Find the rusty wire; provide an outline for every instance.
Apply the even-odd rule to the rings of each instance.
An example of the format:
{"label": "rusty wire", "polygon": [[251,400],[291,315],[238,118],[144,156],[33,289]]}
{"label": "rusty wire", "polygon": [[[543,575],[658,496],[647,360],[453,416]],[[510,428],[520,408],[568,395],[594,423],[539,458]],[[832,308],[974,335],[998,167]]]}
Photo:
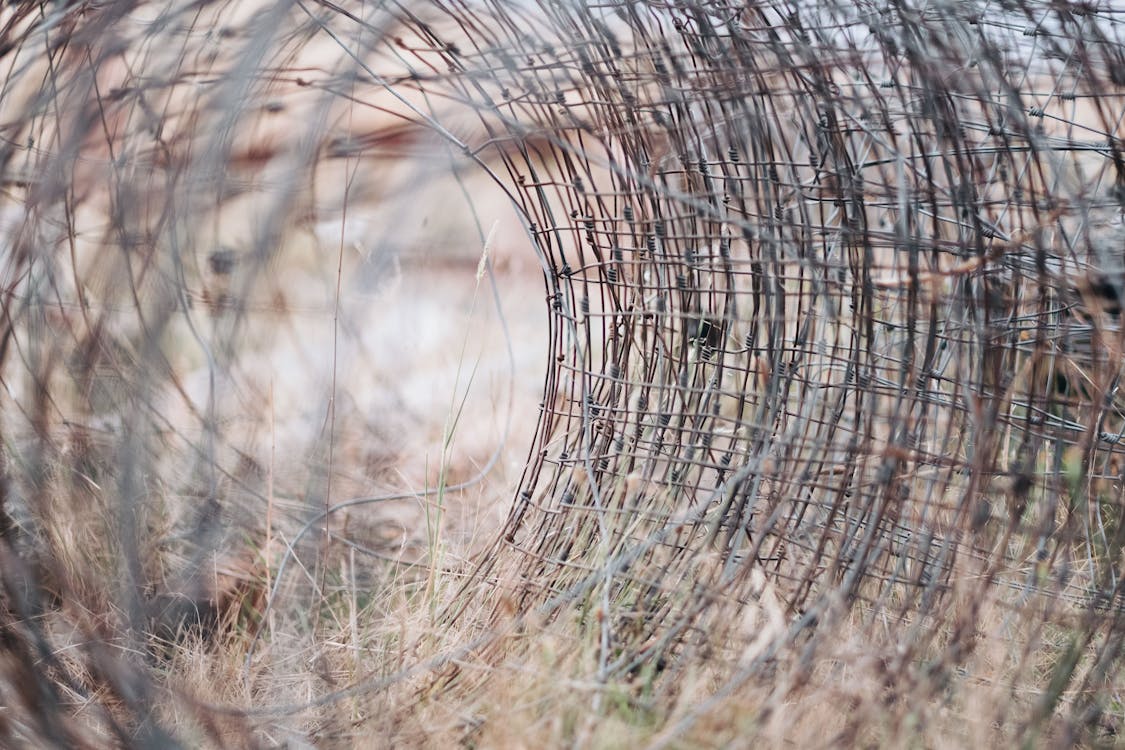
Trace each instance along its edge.
{"label": "rusty wire", "polygon": [[703,642],[726,643],[740,610],[775,597],[785,622],[733,683],[771,673],[772,655],[803,637],[832,639],[837,607],[896,624],[891,639],[918,653],[942,638],[946,655],[972,651],[965,610],[996,600],[1025,622],[1078,621],[1076,638],[1116,664],[1120,623],[1123,401],[1118,392],[1122,360],[1120,312],[1125,264],[1121,15],[1105,4],[949,3],[920,8],[901,3],[605,3],[595,6],[549,5],[544,36],[515,33],[522,10],[491,4],[482,16],[514,20],[497,35],[470,9],[453,9],[465,34],[429,36],[454,95],[478,111],[528,222],[529,237],[547,275],[553,353],[535,446],[503,538],[481,567],[479,580],[510,586],[521,610],[575,604],[602,632],[601,677],[696,657]]}
{"label": "rusty wire", "polygon": [[[1019,718],[1030,725],[1057,710],[1079,723],[1119,688],[1125,495],[1122,303],[1125,299],[1125,164],[1121,141],[1125,114],[1125,17],[1109,2],[662,2],[393,2],[373,9],[311,2],[271,6],[266,24],[197,29],[190,7],[153,20],[152,37],[184,21],[188,40],[208,33],[247,44],[186,46],[129,87],[96,94],[123,118],[103,162],[142,170],[148,182],[120,182],[107,210],[121,231],[104,242],[129,244],[162,274],[138,285],[173,290],[184,272],[146,254],[159,242],[188,255],[200,233],[192,218],[224,200],[250,188],[234,172],[272,157],[223,140],[249,108],[247,94],[284,80],[314,93],[308,112],[348,98],[406,123],[358,137],[316,139],[327,129],[312,113],[292,158],[298,173],[324,158],[432,158],[417,143],[449,151],[459,170],[484,170],[503,188],[525,223],[528,250],[544,272],[550,353],[536,435],[504,532],[478,563],[465,590],[493,592],[497,618],[572,610],[599,635],[598,678],[605,681],[655,666],[670,681],[695,659],[724,663],[716,696],[771,675],[787,654],[810,658],[850,616],[905,651],[890,669],[902,680],[912,662],[931,657],[950,675],[972,649],[974,613],[989,603],[1026,630],[1066,625],[1076,657],[1058,666],[1062,683],[1081,673],[1079,697]],[[65,244],[68,209],[86,198],[33,176],[71,168],[67,149],[29,146],[27,135],[52,115],[63,136],[114,120],[77,108],[69,121],[50,108],[64,90],[50,75],[4,143],[5,178],[41,221],[15,239],[5,260],[7,337],[41,323],[16,290],[35,272],[35,242]],[[66,26],[74,48],[100,49],[94,35],[118,22],[105,8],[85,30],[64,12],[32,14],[29,5],[6,23],[62,63],[85,65],[50,29]],[[235,479],[203,438],[195,443],[193,484],[206,502],[196,525],[209,534],[218,482]],[[299,188],[286,178],[249,255],[265,270]],[[288,64],[311,39],[337,44],[340,66],[321,77]],[[48,273],[47,295],[83,311],[82,291]],[[240,316],[216,339],[215,358],[232,361]],[[160,115],[144,110],[146,86],[171,92]],[[177,310],[156,305],[145,324],[160,330]],[[193,127],[216,136],[202,148],[186,148]],[[762,609],[765,624],[747,631],[743,613]],[[132,290],[116,299],[143,308],[149,298]],[[308,530],[332,508],[300,515]],[[182,94],[194,85],[210,93],[202,103]],[[164,191],[156,200],[132,194],[155,185]],[[143,135],[157,122],[176,137]],[[208,433],[217,417],[195,414]]]}

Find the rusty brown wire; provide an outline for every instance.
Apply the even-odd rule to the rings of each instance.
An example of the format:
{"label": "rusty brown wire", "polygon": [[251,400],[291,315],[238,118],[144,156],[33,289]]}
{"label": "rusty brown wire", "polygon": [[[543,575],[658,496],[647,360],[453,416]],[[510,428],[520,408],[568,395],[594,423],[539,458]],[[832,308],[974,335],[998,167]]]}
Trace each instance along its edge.
{"label": "rusty brown wire", "polygon": [[[50,114],[52,103],[95,100],[143,110],[145,88],[176,90],[227,70],[208,98],[151,117],[160,124],[200,123],[215,137],[197,150],[135,124],[107,138],[105,164],[138,169],[151,180],[114,185],[115,240],[161,273],[137,286],[175,290],[184,269],[162,267],[149,239],[192,245],[194,210],[251,189],[238,171],[269,157],[224,141],[259,86],[290,79],[329,102],[349,98],[405,122],[363,138],[319,143],[316,121],[296,164],[367,154],[424,158],[404,134],[429,129],[460,162],[493,175],[525,222],[528,250],[544,271],[550,355],[535,440],[505,528],[465,586],[497,597],[496,618],[571,611],[599,634],[598,679],[607,680],[652,668],[668,683],[701,658],[720,664],[718,696],[773,673],[782,658],[810,659],[850,616],[902,649],[894,677],[931,658],[936,695],[972,649],[974,613],[990,601],[1026,630],[1063,626],[1073,653],[1047,681],[1045,702],[1017,718],[1029,728],[1058,712],[1076,726],[1114,710],[1120,661],[1125,495],[1121,304],[1125,299],[1124,15],[1109,1],[838,2],[834,0],[528,2],[435,0],[364,8],[317,2],[272,5],[266,16],[288,32],[275,36],[251,23],[216,34],[248,41],[205,54],[189,43],[129,89],[96,92],[98,79],[48,73],[0,152],[6,185],[29,191],[28,205],[44,219],[12,241],[4,262],[6,343],[35,328],[38,302],[18,292],[41,260],[36,246],[82,197],[34,174],[64,174],[79,144],[38,148],[26,138],[52,116],[62,135],[112,127],[105,109]],[[60,70],[96,64],[83,54],[130,9],[110,3],[84,28],[78,10],[22,8],[5,19],[5,55],[34,39]],[[217,482],[240,480],[199,442],[191,477],[204,503],[197,524],[212,547]],[[337,41],[345,66],[316,80],[287,62],[310,38]],[[250,254],[263,272],[293,204],[286,184]],[[50,273],[44,294],[76,314],[90,315],[81,294]],[[738,623],[756,607],[779,615],[763,646]],[[180,22],[194,35],[191,7],[153,23],[153,38]],[[154,363],[121,357],[113,366],[136,375]],[[145,202],[144,188],[168,191],[162,213]],[[144,324],[159,329],[176,311],[159,306]],[[1061,702],[1061,687],[1078,675],[1080,697]],[[307,511],[301,536],[334,510]],[[130,288],[124,304],[148,305],[146,294]],[[161,417],[142,397],[130,407]],[[220,343],[236,341],[236,321]]]}
{"label": "rusty brown wire", "polygon": [[[699,624],[731,620],[763,595],[762,572],[783,605],[787,624],[773,646],[832,633],[829,613],[841,605],[894,623],[912,649],[950,627],[949,653],[971,651],[955,600],[999,598],[1025,621],[1078,618],[1075,639],[1116,663],[1119,640],[1123,493],[1120,304],[1125,263],[1121,14],[1107,4],[949,3],[920,8],[904,3],[608,3],[548,5],[548,31],[516,32],[522,9],[492,3],[480,14],[510,33],[498,39],[462,4],[441,8],[464,24],[455,44],[431,34],[434,57],[455,74],[442,80],[478,112],[527,222],[529,238],[548,276],[552,352],[536,443],[501,544],[491,550],[476,579],[513,587],[520,611],[567,603],[596,615],[603,633],[600,677],[683,656]],[[769,658],[746,672],[769,674]]]}

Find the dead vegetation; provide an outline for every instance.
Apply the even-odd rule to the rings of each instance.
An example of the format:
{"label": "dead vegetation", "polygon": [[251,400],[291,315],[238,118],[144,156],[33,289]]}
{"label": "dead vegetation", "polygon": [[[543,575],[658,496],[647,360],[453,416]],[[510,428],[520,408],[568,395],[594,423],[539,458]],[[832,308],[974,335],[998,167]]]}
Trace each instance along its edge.
{"label": "dead vegetation", "polygon": [[1120,13],[1109,3],[583,3],[350,4],[232,0],[214,3],[13,3],[0,12],[0,328],[0,745],[16,747],[587,747],[1117,745],[1125,721],[1121,677],[1125,401],[1118,393],[1122,362],[1125,51]]}

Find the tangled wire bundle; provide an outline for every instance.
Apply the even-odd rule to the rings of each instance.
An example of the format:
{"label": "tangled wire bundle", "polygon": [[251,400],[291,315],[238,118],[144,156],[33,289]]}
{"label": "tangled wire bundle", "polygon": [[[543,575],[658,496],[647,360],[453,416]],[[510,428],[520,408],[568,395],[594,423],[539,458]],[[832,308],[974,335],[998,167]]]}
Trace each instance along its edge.
{"label": "tangled wire bundle", "polygon": [[[994,636],[1011,645],[1012,672],[993,720],[1026,734],[1046,725],[1057,737],[1095,739],[1119,731],[1125,493],[1122,304],[1125,300],[1125,49],[1122,13],[1107,2],[616,2],[593,5],[548,1],[341,6],[320,2],[271,5],[226,26],[214,20],[230,9],[190,4],[153,12],[142,25],[131,3],[8,9],[0,41],[9,59],[3,116],[5,203],[23,209],[5,252],[4,382],[27,399],[5,397],[8,452],[24,456],[21,440],[51,442],[53,379],[68,373],[88,414],[121,416],[120,456],[144,456],[134,424],[162,415],[148,396],[168,371],[159,337],[196,314],[186,300],[192,274],[225,273],[205,228],[244,195],[269,197],[248,242],[251,276],[265,272],[312,189],[335,180],[332,159],[391,155],[420,142],[458,173],[485,172],[507,191],[545,281],[551,355],[531,454],[502,535],[477,564],[464,590],[492,592],[492,615],[477,622],[472,650],[497,662],[516,631],[570,618],[596,639],[596,680],[635,680],[668,693],[706,663],[712,704],[751,684],[769,685],[760,722],[838,652],[842,622],[884,648],[886,706],[904,698],[955,702],[980,643]],[[102,393],[90,367],[60,366],[40,337],[66,329],[72,349],[112,329],[135,343],[114,360],[131,385],[130,397]],[[222,454],[209,443],[218,429],[214,398],[190,417],[201,431],[189,482],[206,501],[194,521],[210,545]],[[219,374],[234,371],[246,310],[216,327],[205,348]],[[262,100],[299,93],[295,132],[260,132]],[[357,106],[374,119],[365,136],[334,133],[336,108]],[[129,509],[140,480],[128,461],[111,472]],[[8,460],[9,482],[42,488],[36,465]],[[106,265],[82,256],[112,249],[122,272],[92,289]],[[1046,667],[1031,658],[1051,633],[1058,648]],[[467,619],[462,598],[444,613],[450,625]],[[111,231],[92,232],[82,212],[108,219]],[[132,583],[142,580],[143,560],[128,559]],[[469,678],[446,665],[443,685]],[[132,509],[117,516],[137,536]],[[302,64],[314,50],[332,63]]]}

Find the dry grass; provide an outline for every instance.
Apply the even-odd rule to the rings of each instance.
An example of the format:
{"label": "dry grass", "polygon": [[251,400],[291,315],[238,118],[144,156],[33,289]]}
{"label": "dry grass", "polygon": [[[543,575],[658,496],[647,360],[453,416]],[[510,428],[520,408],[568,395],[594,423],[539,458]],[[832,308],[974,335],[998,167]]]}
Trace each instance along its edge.
{"label": "dry grass", "polygon": [[[1120,239],[1122,99],[1120,20],[1110,8],[1013,6],[1012,17],[1040,23],[1028,35],[997,21],[977,48],[972,10],[815,5],[826,13],[878,13],[893,32],[855,43],[839,30],[809,37],[813,6],[599,7],[547,3],[346,5],[231,0],[218,3],[14,3],[0,10],[0,584],[0,745],[14,747],[913,747],[1117,745],[1125,720],[1120,673],[1123,487],[1120,431]],[[1039,52],[1008,63],[985,53],[1021,52],[1024,35]]]}

